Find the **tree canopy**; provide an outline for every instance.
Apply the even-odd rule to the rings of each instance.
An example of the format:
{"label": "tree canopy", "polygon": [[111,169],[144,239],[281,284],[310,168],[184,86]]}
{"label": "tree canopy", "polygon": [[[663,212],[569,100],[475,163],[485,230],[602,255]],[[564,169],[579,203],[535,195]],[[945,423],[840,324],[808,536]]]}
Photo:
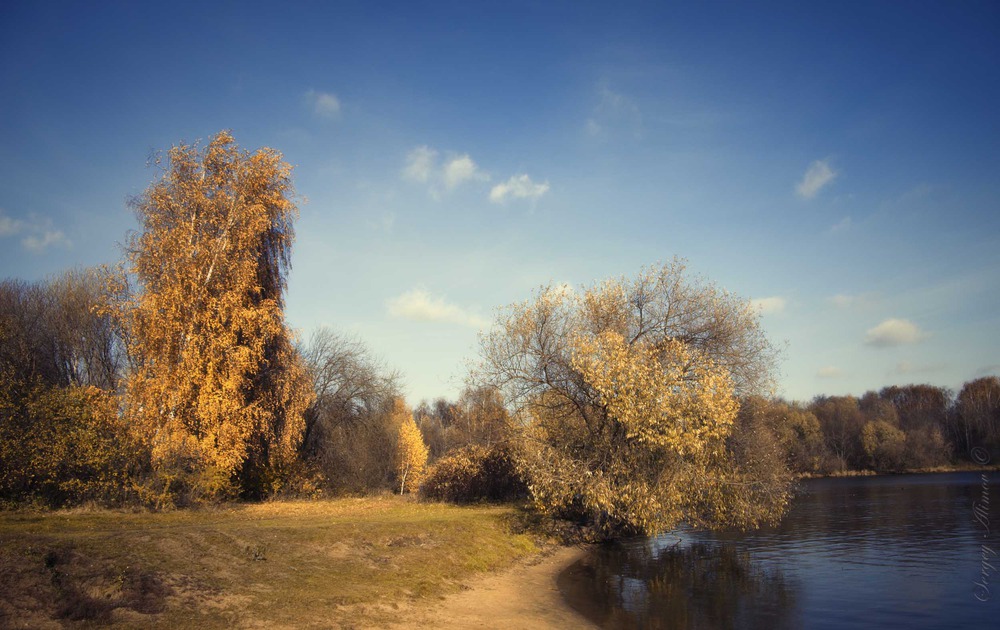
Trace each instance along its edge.
{"label": "tree canopy", "polygon": [[245,495],[259,494],[272,480],[276,471],[293,457],[303,428],[302,414],[311,399],[310,385],[292,344],[283,318],[283,298],[297,210],[292,197],[290,168],[276,151],[265,148],[252,153],[240,150],[229,132],[221,132],[204,147],[180,145],[169,150],[162,176],[132,203],[142,229],[129,238],[127,248],[128,278],[136,283],[134,291],[123,291],[119,312],[130,332],[128,351],[136,367],[127,380],[126,411],[152,447],[152,463],[169,486],[179,484],[197,493],[214,495],[236,490]]}
{"label": "tree canopy", "polygon": [[779,517],[789,497],[788,471],[773,449],[755,449],[753,440],[738,440],[733,428],[738,406],[736,394],[761,391],[771,384],[775,353],[759,326],[759,315],[749,303],[701,279],[687,276],[681,260],[641,271],[634,279],[614,279],[576,292],[560,287],[544,287],[532,300],[508,307],[481,341],[481,362],[474,377],[499,389],[512,406],[520,424],[520,453],[535,504],[544,511],[586,519],[605,535],[661,532],[681,522],[749,527]]}

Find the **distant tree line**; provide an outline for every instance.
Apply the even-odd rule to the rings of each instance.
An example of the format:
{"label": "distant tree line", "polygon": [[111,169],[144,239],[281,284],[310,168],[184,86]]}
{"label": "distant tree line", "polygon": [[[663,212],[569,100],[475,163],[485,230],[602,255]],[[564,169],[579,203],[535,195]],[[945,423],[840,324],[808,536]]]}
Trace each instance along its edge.
{"label": "distant tree line", "polygon": [[956,395],[948,389],[929,385],[890,386],[860,396],[819,396],[807,404],[757,398],[742,400],[739,422],[770,431],[777,437],[789,466],[797,473],[828,474],[851,471],[897,472],[932,468],[961,463],[985,463],[973,457],[973,448],[995,453],[1000,449],[1000,377],[988,376],[966,382]]}

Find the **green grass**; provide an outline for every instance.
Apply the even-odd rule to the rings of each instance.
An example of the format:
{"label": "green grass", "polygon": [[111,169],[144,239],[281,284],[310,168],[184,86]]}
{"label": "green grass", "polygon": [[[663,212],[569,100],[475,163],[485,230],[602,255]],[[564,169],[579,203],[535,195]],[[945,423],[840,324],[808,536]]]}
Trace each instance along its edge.
{"label": "green grass", "polygon": [[491,506],[460,507],[388,497],[307,502],[282,502],[163,513],[133,513],[112,511],[0,512],[0,627],[60,627],[67,623],[84,627],[111,623],[117,627],[239,627],[297,628],[384,624],[395,619],[399,609],[430,602],[461,587],[461,583],[475,573],[500,569],[538,551],[542,543],[533,534],[515,531],[520,517],[514,508]]}

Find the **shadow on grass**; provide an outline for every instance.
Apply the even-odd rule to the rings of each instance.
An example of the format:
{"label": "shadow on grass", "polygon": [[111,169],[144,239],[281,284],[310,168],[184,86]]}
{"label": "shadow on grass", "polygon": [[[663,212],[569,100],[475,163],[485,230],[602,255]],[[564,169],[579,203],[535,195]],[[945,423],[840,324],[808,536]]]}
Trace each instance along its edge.
{"label": "shadow on grass", "polygon": [[66,620],[108,622],[114,609],[125,608],[143,614],[156,614],[165,610],[165,598],[171,594],[171,589],[154,573],[132,566],[116,571],[108,567],[99,567],[76,551],[72,544],[50,549],[44,553],[42,570],[46,572],[52,587],[54,618]]}

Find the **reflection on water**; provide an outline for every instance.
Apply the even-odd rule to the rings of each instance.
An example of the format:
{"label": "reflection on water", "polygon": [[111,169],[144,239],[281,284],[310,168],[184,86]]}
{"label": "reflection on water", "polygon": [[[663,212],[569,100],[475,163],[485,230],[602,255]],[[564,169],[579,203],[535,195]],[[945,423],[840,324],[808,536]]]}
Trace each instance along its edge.
{"label": "reflection on water", "polygon": [[666,538],[647,541],[631,541],[602,547],[560,575],[560,590],[587,616],[607,628],[792,628],[797,627],[790,616],[795,612],[794,588],[787,583],[780,570],[766,568],[752,562],[748,553],[731,544],[715,545],[699,542],[687,543],[675,539],[665,547]]}
{"label": "reflection on water", "polygon": [[[569,603],[605,628],[1000,628],[1000,572],[989,575],[991,600],[982,603],[975,596],[975,583],[982,579],[982,545],[1000,550],[1000,490],[996,486],[1000,473],[989,473],[985,490],[979,473],[814,480],[807,482],[781,525],[748,534],[682,530],[654,539],[627,541],[599,548],[560,577],[560,588]],[[992,529],[987,531],[973,514],[973,501],[982,501],[984,493],[993,497]]]}

